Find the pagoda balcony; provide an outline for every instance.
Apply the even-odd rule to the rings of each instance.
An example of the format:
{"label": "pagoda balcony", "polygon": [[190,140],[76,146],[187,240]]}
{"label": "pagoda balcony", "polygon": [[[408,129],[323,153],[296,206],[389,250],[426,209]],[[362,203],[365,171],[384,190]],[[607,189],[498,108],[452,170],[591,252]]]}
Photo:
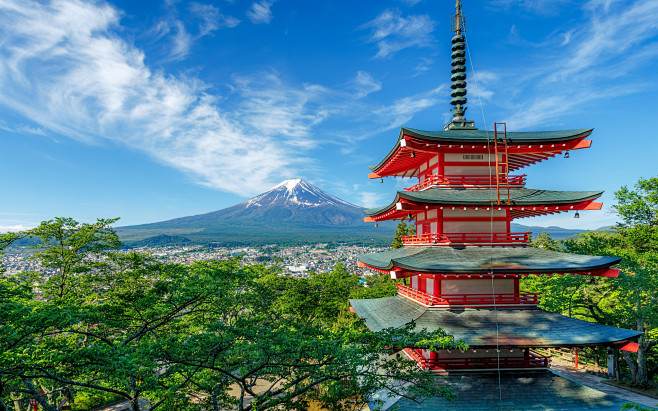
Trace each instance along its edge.
{"label": "pagoda balcony", "polygon": [[[448,187],[459,186],[482,188],[496,187],[497,183],[495,175],[478,175],[458,176],[428,175],[424,180],[413,186],[405,189],[407,191],[419,191],[438,186]],[[498,184],[515,188],[521,188],[525,186],[526,179],[526,175],[516,175],[512,176],[502,177]]]}
{"label": "pagoda balcony", "polygon": [[401,236],[402,241],[404,245],[412,246],[445,245],[445,246],[460,245],[488,245],[507,246],[514,245],[519,246],[528,245],[530,238],[530,232],[524,233],[447,233],[441,234],[435,233],[431,233],[415,235]]}
{"label": "pagoda balcony", "polygon": [[455,294],[431,295],[426,293],[401,284],[397,284],[397,289],[399,295],[415,302],[429,308],[481,307],[488,307],[505,305],[508,306],[514,305],[531,306],[537,306],[539,302],[539,294],[535,293],[521,292],[518,294]]}
{"label": "pagoda balcony", "polygon": [[493,352],[491,357],[445,358],[429,359],[423,356],[421,350],[406,348],[402,351],[423,369],[439,373],[454,371],[473,371],[507,369],[544,369],[550,367],[550,358],[537,353],[528,349],[525,357],[511,357],[497,356],[495,349],[489,350]]}

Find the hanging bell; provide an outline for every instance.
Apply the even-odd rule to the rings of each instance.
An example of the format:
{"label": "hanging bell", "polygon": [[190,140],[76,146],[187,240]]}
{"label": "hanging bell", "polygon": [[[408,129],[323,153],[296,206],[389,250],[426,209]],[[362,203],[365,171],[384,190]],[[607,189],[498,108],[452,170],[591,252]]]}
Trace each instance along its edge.
{"label": "hanging bell", "polygon": [[375,227],[378,227],[378,223],[375,223]]}
{"label": "hanging bell", "polygon": [[566,151],[564,155],[564,158],[569,158],[570,156],[569,151]]}
{"label": "hanging bell", "polygon": [[383,178],[380,178],[380,183],[383,183],[384,182]]}
{"label": "hanging bell", "polygon": [[415,158],[415,151],[412,151],[411,155],[410,156],[411,158]]}
{"label": "hanging bell", "polygon": [[574,216],[574,218],[580,218],[579,212],[577,210]]}

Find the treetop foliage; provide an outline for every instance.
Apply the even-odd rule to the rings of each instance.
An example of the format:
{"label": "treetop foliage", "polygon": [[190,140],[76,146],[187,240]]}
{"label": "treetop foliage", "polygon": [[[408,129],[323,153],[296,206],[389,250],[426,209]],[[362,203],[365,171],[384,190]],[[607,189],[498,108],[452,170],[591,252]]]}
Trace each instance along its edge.
{"label": "treetop foliage", "polygon": [[[20,234],[0,237],[3,248],[22,236],[40,237],[34,258],[53,270],[51,276],[20,275],[0,280],[0,411],[12,404],[21,408],[31,398],[36,398],[44,409],[55,411],[60,393],[69,398],[124,398],[135,411],[140,410],[139,399],[149,399],[150,409],[207,410],[307,409],[311,402],[333,410],[359,409],[377,391],[388,386],[394,393],[417,399],[433,395],[451,395],[448,389],[437,387],[433,376],[420,370],[414,363],[391,355],[393,347],[415,346],[430,349],[467,347],[444,333],[411,332],[412,326],[372,333],[349,310],[348,298],[361,289],[356,278],[340,263],[332,271],[298,279],[279,275],[278,268],[244,264],[239,259],[199,261],[191,265],[165,264],[138,252],[117,252],[120,242],[109,225],[117,220],[100,220],[92,224],[81,224],[71,219],[57,218]],[[392,282],[377,278],[370,282],[372,292],[389,292]],[[407,388],[395,388],[400,380],[412,383]]]}

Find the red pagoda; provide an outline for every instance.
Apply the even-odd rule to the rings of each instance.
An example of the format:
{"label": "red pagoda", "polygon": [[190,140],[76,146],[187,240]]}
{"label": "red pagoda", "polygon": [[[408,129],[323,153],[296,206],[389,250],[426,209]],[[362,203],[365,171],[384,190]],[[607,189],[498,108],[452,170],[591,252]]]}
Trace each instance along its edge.
{"label": "red pagoda", "polygon": [[[632,350],[638,346],[632,342],[640,333],[571,318],[538,309],[539,295],[519,291],[519,278],[530,275],[576,275],[616,277],[619,271],[611,268],[620,258],[568,254],[528,246],[529,233],[512,233],[509,226],[514,219],[575,211],[601,210],[600,191],[553,191],[525,188],[526,174],[514,174],[527,166],[573,150],[590,147],[592,129],[530,132],[508,132],[504,123],[496,123],[492,131],[477,129],[473,121],[466,120],[466,48],[460,0],[458,0],[452,26],[456,34],[452,39],[452,121],[441,131],[424,131],[403,127],[394,146],[379,163],[371,167],[370,178],[398,177],[418,177],[418,183],[396,194],[393,202],[382,207],[366,210],[366,221],[409,220],[415,223],[417,234],[403,237],[403,248],[359,256],[361,266],[380,272],[389,273],[393,279],[404,279],[394,297],[350,301],[353,310],[373,332],[390,327],[401,327],[413,321],[416,329],[443,330],[469,345],[468,351],[440,350],[436,353],[407,346],[403,352],[424,369],[439,374],[461,374],[460,385],[465,374],[477,375],[477,386],[487,386],[487,372],[516,371],[506,383],[511,387],[530,371],[544,369],[544,374],[532,374],[550,390],[563,384],[562,392],[568,392],[569,382],[556,383],[554,375],[546,372],[550,359],[536,352],[535,348],[605,346]],[[602,396],[592,409],[619,408],[617,403],[599,392]],[[587,409],[586,404],[577,403],[570,408]],[[456,380],[444,379],[441,383],[453,386]],[[533,396],[544,395],[540,389]],[[569,386],[575,390],[585,387]]]}

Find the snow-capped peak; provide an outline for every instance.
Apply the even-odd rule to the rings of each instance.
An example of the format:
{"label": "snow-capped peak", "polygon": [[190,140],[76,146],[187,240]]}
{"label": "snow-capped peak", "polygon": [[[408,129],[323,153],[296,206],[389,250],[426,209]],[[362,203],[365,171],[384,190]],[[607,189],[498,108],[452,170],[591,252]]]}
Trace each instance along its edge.
{"label": "snow-capped peak", "polygon": [[245,206],[249,207],[253,206],[260,207],[272,204],[285,204],[298,206],[315,207],[325,204],[354,206],[323,191],[304,180],[300,178],[295,179],[288,179],[278,184],[268,191],[253,198],[245,202]]}
{"label": "snow-capped peak", "polygon": [[297,186],[303,182],[304,180],[300,178],[296,178],[298,179],[289,179],[285,180],[274,187],[269,191],[271,191],[276,189],[280,187],[284,187],[285,186],[288,192],[291,192]]}

